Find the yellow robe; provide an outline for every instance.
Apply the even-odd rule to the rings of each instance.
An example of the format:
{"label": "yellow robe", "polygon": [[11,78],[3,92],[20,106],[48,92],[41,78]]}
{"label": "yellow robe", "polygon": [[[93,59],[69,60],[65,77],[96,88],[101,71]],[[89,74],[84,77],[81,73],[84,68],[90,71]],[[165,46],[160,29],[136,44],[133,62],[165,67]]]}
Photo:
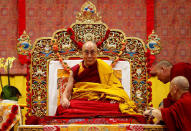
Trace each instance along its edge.
{"label": "yellow robe", "polygon": [[[74,86],[73,90],[72,99],[77,98],[86,98],[89,100],[113,100],[118,102],[119,103],[119,107],[122,113],[135,114],[139,114],[135,111],[137,110],[135,105],[133,101],[130,100],[127,94],[124,90],[120,82],[114,75],[112,67],[103,61],[99,59],[97,59],[98,66],[98,70],[101,83],[83,82],[77,82]],[[82,66],[81,65],[79,71],[83,70],[82,69]]]}

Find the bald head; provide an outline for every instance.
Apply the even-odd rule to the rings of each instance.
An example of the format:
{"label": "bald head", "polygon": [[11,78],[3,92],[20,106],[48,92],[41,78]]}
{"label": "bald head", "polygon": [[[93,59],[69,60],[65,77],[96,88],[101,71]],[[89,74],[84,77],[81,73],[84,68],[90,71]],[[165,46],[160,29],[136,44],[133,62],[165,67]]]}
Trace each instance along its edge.
{"label": "bald head", "polygon": [[179,100],[184,93],[189,92],[189,81],[187,80],[188,79],[182,76],[178,76],[176,77],[171,81],[170,88],[170,92],[172,99],[172,100],[176,101]]}
{"label": "bald head", "polygon": [[183,91],[189,91],[189,81],[187,80],[188,79],[183,76],[178,76],[174,78],[171,82],[171,84],[173,84],[177,85],[178,88]]}
{"label": "bald head", "polygon": [[96,64],[97,56],[97,46],[94,42],[90,41],[86,42],[82,47],[82,52],[84,63],[85,66],[88,67],[94,64],[95,62]]}
{"label": "bald head", "polygon": [[162,66],[171,68],[173,66],[169,61],[163,60],[156,64],[157,67],[161,67]]}
{"label": "bald head", "polygon": [[161,68],[172,68],[173,65],[168,61],[164,60],[163,60],[159,62],[153,66],[151,72],[150,71],[151,75],[155,75],[153,76],[157,75],[157,71]]}
{"label": "bald head", "polygon": [[171,68],[174,66],[168,61],[164,60],[157,63],[157,64],[153,66],[151,72],[150,71],[151,75],[159,77],[157,78],[164,83],[166,83],[170,81],[170,76]]}
{"label": "bald head", "polygon": [[89,41],[85,43],[84,43],[82,47],[82,51],[88,48],[94,48],[97,52],[97,47],[96,43],[92,42],[94,41]]}

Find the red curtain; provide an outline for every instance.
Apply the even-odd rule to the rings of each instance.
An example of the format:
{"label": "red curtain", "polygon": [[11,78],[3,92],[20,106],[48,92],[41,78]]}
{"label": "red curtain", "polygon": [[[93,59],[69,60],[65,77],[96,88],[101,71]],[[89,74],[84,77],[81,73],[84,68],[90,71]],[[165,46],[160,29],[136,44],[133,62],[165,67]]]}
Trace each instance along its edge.
{"label": "red curtain", "polygon": [[147,13],[146,17],[146,21],[147,29],[146,27],[147,31],[147,39],[148,37],[152,32],[152,31],[154,28],[154,0],[146,0],[146,9]]}
{"label": "red curtain", "polygon": [[24,30],[26,30],[26,15],[25,4],[25,0],[18,0],[18,4],[17,2],[18,8],[18,36],[19,38],[21,34],[22,35]]}

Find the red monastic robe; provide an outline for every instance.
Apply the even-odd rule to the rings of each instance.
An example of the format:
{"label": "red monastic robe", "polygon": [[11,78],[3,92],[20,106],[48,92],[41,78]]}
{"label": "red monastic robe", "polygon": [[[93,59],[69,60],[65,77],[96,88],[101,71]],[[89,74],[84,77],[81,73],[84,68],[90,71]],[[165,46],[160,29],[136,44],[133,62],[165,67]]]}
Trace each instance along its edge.
{"label": "red monastic robe", "polygon": [[97,66],[97,62],[91,66],[87,68],[87,66],[86,68],[84,64],[82,61],[82,65],[84,69],[83,71],[79,73],[79,71],[80,65],[78,64],[72,68],[73,73],[75,81],[76,82],[87,82],[100,83],[100,79],[98,70]]}
{"label": "red monastic robe", "polygon": [[170,131],[191,131],[191,94],[189,93],[184,93],[179,100],[174,103],[174,104],[167,108],[163,108],[161,109],[162,117],[167,126]]}
{"label": "red monastic robe", "polygon": [[[109,100],[104,100],[98,101],[94,100],[88,101],[89,100],[82,98],[84,99],[71,99],[70,103],[70,107],[68,109],[64,109],[61,105],[59,105],[56,112],[56,116],[69,118],[80,117],[90,117],[105,116],[116,117],[127,116],[129,115],[125,113],[121,113],[120,109],[119,108],[119,103],[111,103],[111,101]],[[98,70],[97,61],[95,64],[88,68],[85,67],[82,61],[83,70],[81,70],[80,65],[77,65],[72,68],[73,72],[73,77],[74,75],[75,82],[84,82],[101,83],[101,81]],[[136,114],[131,116],[136,118],[143,119],[141,120],[144,124],[144,119],[142,115],[138,115]]]}
{"label": "red monastic robe", "polygon": [[[189,90],[191,93],[191,65],[190,63],[186,63],[182,62],[180,63],[178,63],[173,66],[171,70],[170,78],[170,82],[174,77],[179,76],[183,76],[187,78],[189,82],[190,86]],[[167,99],[166,97],[163,101],[163,105],[164,107],[168,107],[172,105],[174,102],[171,98],[171,96],[169,92]]]}
{"label": "red monastic robe", "polygon": [[[66,109],[64,109],[61,105],[59,106],[58,107],[56,114],[56,116],[60,116],[64,115],[66,117],[71,117],[69,118],[84,116],[82,117],[97,116],[95,115],[99,116],[115,115],[120,115],[121,113],[119,110],[119,104],[117,103],[111,105],[109,102],[104,102],[92,101],[73,99],[70,102],[70,108]],[[85,67],[83,62],[82,61],[82,65],[84,69],[83,71],[79,73],[79,71],[80,65],[78,64],[72,68],[73,74],[76,83],[77,82],[89,82],[100,83],[100,79],[97,67],[97,62],[93,65],[87,68],[88,67]],[[111,107],[112,105],[112,109]]]}

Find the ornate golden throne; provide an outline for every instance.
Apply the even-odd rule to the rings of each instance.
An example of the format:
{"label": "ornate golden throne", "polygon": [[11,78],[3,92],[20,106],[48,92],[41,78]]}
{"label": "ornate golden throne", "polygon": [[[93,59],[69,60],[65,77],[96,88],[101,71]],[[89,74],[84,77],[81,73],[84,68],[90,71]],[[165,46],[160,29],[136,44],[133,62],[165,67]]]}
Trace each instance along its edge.
{"label": "ornate golden throne", "polygon": [[[82,5],[81,10],[76,17],[76,22],[71,25],[69,29],[62,29],[58,30],[53,33],[52,37],[45,37],[37,39],[33,45],[33,48],[31,52],[30,77],[30,81],[28,81],[29,88],[27,88],[27,101],[28,111],[26,115],[26,119],[32,119],[32,117],[42,118],[49,115],[49,98],[51,93],[49,89],[51,88],[49,84],[51,80],[49,75],[50,63],[53,61],[59,61],[60,58],[63,58],[60,61],[80,59],[82,58],[81,45],[87,41],[95,41],[98,46],[99,53],[98,57],[105,60],[110,60],[110,64],[111,62],[114,67],[119,61],[127,61],[129,64],[129,74],[130,72],[129,81],[129,95],[136,104],[140,112],[143,112],[149,105],[151,98],[151,94],[150,85],[148,81],[149,74],[148,73],[148,48],[153,55],[159,53],[160,49],[159,43],[152,41],[146,45],[140,38],[134,37],[126,37],[124,32],[120,30],[114,29],[110,29],[106,24],[101,21],[101,17],[96,13],[96,7],[89,1]],[[75,120],[69,123],[63,121],[59,123],[68,124],[75,124]],[[18,127],[22,130],[26,130],[29,128],[23,126]],[[42,124],[58,124],[57,121],[46,123]],[[151,126],[143,126],[144,129],[151,128]],[[67,70],[67,65],[63,65],[65,70]],[[58,49],[55,49],[54,45],[57,45]],[[158,126],[153,127],[163,129]],[[138,121],[134,121],[135,123],[139,123]],[[35,129],[40,127],[34,127]]]}

